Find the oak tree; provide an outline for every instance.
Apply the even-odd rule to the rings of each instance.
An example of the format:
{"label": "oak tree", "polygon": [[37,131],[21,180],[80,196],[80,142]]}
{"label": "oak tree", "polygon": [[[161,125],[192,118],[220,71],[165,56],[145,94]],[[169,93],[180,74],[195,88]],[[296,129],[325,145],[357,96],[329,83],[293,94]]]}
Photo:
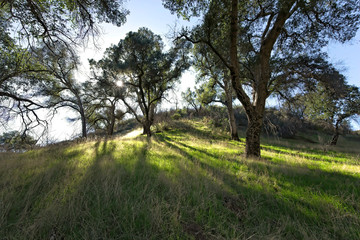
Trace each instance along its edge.
{"label": "oak tree", "polygon": [[106,50],[105,55],[101,60],[96,63],[97,67],[101,70],[101,75],[105,78],[111,78],[122,82],[122,86],[117,87],[117,94],[128,109],[143,126],[144,133],[151,137],[151,126],[154,122],[155,109],[161,102],[169,90],[172,89],[184,70],[188,68],[186,44],[182,41],[177,45],[166,52],[164,50],[164,45],[160,36],[155,34],[147,28],[141,28],[136,32],[130,32],[116,45],[112,46]]}
{"label": "oak tree", "polygon": [[[230,71],[232,83],[237,96],[244,108],[248,119],[248,127],[246,133],[246,157],[260,157],[260,135],[264,117],[266,100],[272,92],[275,82],[271,81],[272,71],[270,63],[270,59],[275,56],[284,59],[288,56],[300,56],[305,53],[314,50],[319,51],[332,39],[344,42],[354,37],[359,25],[359,0],[332,1],[328,0],[282,0],[272,1],[268,0],[256,1],[222,0],[208,1],[204,0],[192,1],[163,0],[164,6],[173,12],[188,18],[192,16],[201,16],[203,20],[190,31],[183,31],[178,35],[196,44],[203,44],[208,46]],[[249,90],[244,86],[250,86]]]}
{"label": "oak tree", "polygon": [[212,52],[206,45],[199,45],[194,47],[194,63],[197,71],[199,72],[197,81],[202,83],[200,89],[203,89],[198,94],[201,102],[207,104],[212,102],[216,102],[220,103],[225,106],[227,110],[230,133],[231,139],[234,140],[239,141],[237,127],[234,112],[233,106],[233,102],[235,97],[235,93],[232,86],[231,81],[230,72],[217,57]]}
{"label": "oak tree", "polygon": [[37,110],[44,107],[44,103],[40,101],[44,96],[44,85],[52,84],[48,79],[51,74],[39,59],[39,47],[45,47],[54,53],[58,44],[64,45],[69,53],[75,57],[75,47],[82,43],[86,43],[89,37],[96,36],[99,32],[96,23],[105,22],[112,23],[119,26],[124,23],[129,12],[122,7],[123,1],[98,0],[94,1],[81,0],[75,1],[61,0],[57,1],[47,0],[0,0],[0,93],[1,109],[9,119],[14,113],[19,116],[24,124],[26,131],[46,122],[38,116]]}

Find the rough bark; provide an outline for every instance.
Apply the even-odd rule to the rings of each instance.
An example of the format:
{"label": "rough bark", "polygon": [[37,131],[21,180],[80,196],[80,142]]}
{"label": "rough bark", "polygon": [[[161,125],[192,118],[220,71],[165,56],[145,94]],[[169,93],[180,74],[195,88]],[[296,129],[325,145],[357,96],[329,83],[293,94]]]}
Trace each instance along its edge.
{"label": "rough bark", "polygon": [[227,104],[228,115],[229,121],[230,132],[231,136],[231,140],[240,141],[238,134],[236,122],[233,109],[232,106],[232,102],[231,102]]}
{"label": "rough bark", "polygon": [[[242,87],[240,79],[238,56],[237,57],[238,29],[237,25],[238,19],[238,0],[232,0],[231,12],[230,33],[230,67],[231,79],[233,87],[239,100],[243,105],[249,121],[248,127],[246,135],[246,157],[260,157],[260,137],[262,121],[261,123],[258,122],[263,120],[260,117],[256,122],[255,120],[257,115],[255,111],[255,107],[251,103],[250,99]],[[259,129],[259,123],[260,125],[260,132]]]}
{"label": "rough bark", "polygon": [[155,104],[150,104],[150,106],[145,109],[148,109],[148,113],[147,111],[143,120],[143,133],[145,136],[145,134],[149,137],[153,136],[152,135],[151,131],[151,127],[154,121],[155,108]]}
{"label": "rough bark", "polygon": [[246,133],[246,147],[245,154],[246,152],[246,157],[253,157],[257,158],[260,157],[260,148],[261,150],[260,143],[260,137],[263,120],[263,116],[259,115],[255,115],[251,116],[248,115],[248,127]]}
{"label": "rough bark", "polygon": [[87,136],[86,122],[86,118],[84,113],[82,112],[79,114],[81,115],[82,131],[82,138],[86,138]]}

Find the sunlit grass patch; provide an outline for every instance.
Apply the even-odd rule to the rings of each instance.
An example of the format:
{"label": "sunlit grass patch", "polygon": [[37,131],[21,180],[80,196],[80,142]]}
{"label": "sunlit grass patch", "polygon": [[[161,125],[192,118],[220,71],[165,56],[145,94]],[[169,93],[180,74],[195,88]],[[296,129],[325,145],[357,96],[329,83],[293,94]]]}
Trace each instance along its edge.
{"label": "sunlit grass patch", "polygon": [[244,139],[240,142],[227,140],[227,134],[209,125],[208,120],[178,121],[169,129],[156,133],[151,140],[146,137],[103,139],[75,144],[61,145],[35,150],[20,154],[0,153],[0,236],[11,239],[49,239],[53,235],[67,239],[245,239],[360,239],[360,189],[359,166],[355,153],[303,149],[297,146],[291,147],[269,141],[262,145],[262,159],[244,159]]}

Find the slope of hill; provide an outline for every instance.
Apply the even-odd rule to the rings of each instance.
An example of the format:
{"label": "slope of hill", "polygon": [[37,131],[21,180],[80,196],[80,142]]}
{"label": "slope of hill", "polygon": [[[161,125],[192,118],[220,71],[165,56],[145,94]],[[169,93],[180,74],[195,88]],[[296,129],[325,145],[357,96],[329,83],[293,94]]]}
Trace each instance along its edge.
{"label": "slope of hill", "polygon": [[38,149],[23,153],[0,153],[0,239],[232,239],[360,239],[360,137],[343,138],[339,147],[335,149],[316,148],[314,144],[297,139],[286,142],[264,138],[262,148],[262,159],[243,159],[244,142],[227,141],[227,134],[215,128],[205,120],[182,120],[165,127],[150,140],[143,136],[133,138],[91,141],[81,143],[61,144]]}

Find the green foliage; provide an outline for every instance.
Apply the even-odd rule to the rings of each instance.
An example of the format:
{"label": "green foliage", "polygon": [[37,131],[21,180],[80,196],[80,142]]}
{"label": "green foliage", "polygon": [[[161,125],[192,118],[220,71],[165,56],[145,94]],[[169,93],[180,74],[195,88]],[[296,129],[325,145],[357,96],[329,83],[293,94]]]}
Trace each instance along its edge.
{"label": "green foliage", "polygon": [[341,122],[347,118],[360,113],[360,93],[358,88],[354,86],[342,85],[336,85],[336,87],[331,89],[327,88],[326,90],[321,84],[319,84],[316,92],[311,92],[306,95],[306,99],[305,103],[307,108],[306,108],[305,112],[310,119],[319,120],[324,120],[329,122],[335,124],[338,119]]}
{"label": "green foliage", "polygon": [[176,112],[170,117],[174,120],[178,120],[181,119],[181,115],[180,112]]}
{"label": "green foliage", "polygon": [[38,116],[37,110],[44,107],[42,102],[46,97],[46,88],[54,84],[53,78],[38,57],[41,53],[40,49],[35,47],[30,49],[17,45],[15,40],[11,37],[7,28],[9,24],[3,15],[0,14],[0,102],[3,112],[3,120],[9,121],[15,118],[19,118],[23,124],[25,131],[30,130],[35,127],[47,124],[42,120]]}
{"label": "green foliage", "polygon": [[193,91],[189,88],[188,87],[186,91],[181,93],[182,98],[184,102],[188,104],[188,106],[191,106],[197,113],[201,108],[201,102],[200,102],[197,94],[196,91]]}
{"label": "green foliage", "polygon": [[[282,142],[264,139],[263,150],[263,159],[243,159],[244,143],[226,140],[226,135],[220,133],[205,121],[175,121],[168,130],[159,133],[150,141],[146,138],[102,140],[86,142],[81,144],[60,144],[19,154],[0,152],[0,236],[11,239],[46,239],[55,238],[76,239],[80,238],[129,239],[192,239],[201,238],[228,239],[249,238],[270,239],[360,239],[359,191],[360,175],[359,150],[359,136],[345,140],[343,145],[326,152],[311,144],[306,144],[298,140]],[[354,153],[346,153],[341,149],[347,144],[353,144]]]}
{"label": "green foliage", "polygon": [[217,100],[216,98],[218,93],[214,87],[215,84],[211,81],[209,81],[200,85],[196,90],[196,94],[199,102],[203,105],[207,105]]}
{"label": "green foliage", "polygon": [[[47,121],[43,119],[37,111],[42,108],[47,107],[44,103],[49,103],[53,107],[60,102],[64,105],[68,106],[77,111],[82,111],[79,102],[79,92],[80,87],[74,83],[72,73],[64,72],[58,73],[59,67],[53,65],[60,64],[64,66],[63,70],[68,67],[63,60],[64,50],[74,58],[76,54],[75,48],[79,43],[87,41],[89,36],[94,37],[98,32],[96,24],[100,22],[112,23],[120,26],[125,22],[128,11],[122,8],[123,0],[114,1],[104,0],[91,1],[83,0],[76,1],[62,0],[58,1],[48,0],[31,0],[25,1],[13,0],[11,1],[0,1],[0,101],[4,107],[7,119],[20,118],[26,132],[41,125],[46,129]],[[59,54],[56,60],[54,56],[49,64],[48,52]],[[67,78],[67,84],[53,82],[55,77],[57,80]],[[75,61],[68,61],[69,65]],[[58,76],[60,75],[71,75],[71,76]],[[86,134],[83,127],[83,135]],[[65,93],[70,91],[70,95]],[[47,99],[50,95],[51,99]]]}
{"label": "green foliage", "polygon": [[[360,93],[358,88],[347,84],[345,76],[340,73],[334,66],[326,61],[327,60],[320,56],[314,59],[304,58],[300,61],[306,62],[305,66],[293,66],[302,72],[302,76],[292,76],[297,79],[290,81],[290,86],[285,86],[277,92],[286,100],[283,105],[284,109],[295,114],[300,118],[311,122],[318,122],[331,126],[337,134],[340,127],[350,118],[360,113]],[[297,84],[297,90],[295,95],[291,95],[293,84]]]}
{"label": "green foliage", "polygon": [[3,149],[8,151],[11,150],[24,150],[32,147],[38,142],[34,138],[28,135],[23,135],[16,131],[13,131],[9,132],[4,132],[0,137],[0,145]]}
{"label": "green foliage", "polygon": [[[46,69],[37,57],[39,48],[30,50],[22,47],[16,44],[14,39],[10,37],[10,34],[4,25],[0,24],[0,30],[1,34],[0,43],[0,58],[1,56],[0,65],[0,76],[1,96],[3,96],[5,92],[15,96],[21,96],[25,90],[29,94],[31,90],[35,91],[36,87],[33,85],[40,86],[41,80],[49,79]],[[0,23],[7,21],[0,16]],[[30,86],[34,86],[35,87],[29,90]]]}

